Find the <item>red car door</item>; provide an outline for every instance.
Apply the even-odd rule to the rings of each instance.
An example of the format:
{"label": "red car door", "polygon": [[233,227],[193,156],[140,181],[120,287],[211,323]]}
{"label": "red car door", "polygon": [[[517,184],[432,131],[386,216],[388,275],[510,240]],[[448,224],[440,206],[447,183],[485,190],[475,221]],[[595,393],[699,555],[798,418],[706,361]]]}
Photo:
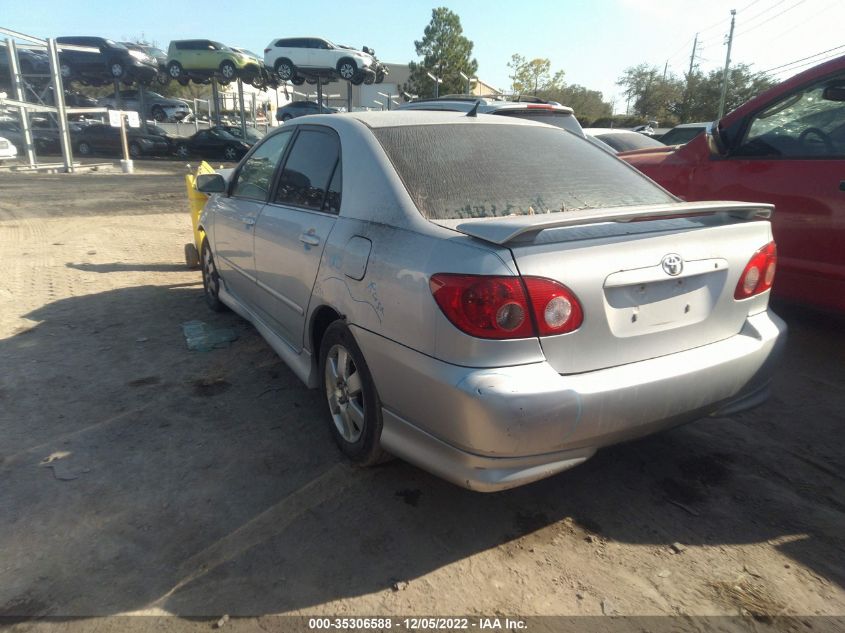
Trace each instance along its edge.
{"label": "red car door", "polygon": [[773,229],[779,252],[777,287],[784,296],[845,309],[845,162],[845,74],[806,85],[775,101],[751,116],[741,137],[726,157],[705,162],[698,167],[703,171],[692,178],[691,199],[705,196],[697,186],[706,182],[710,190],[717,183],[717,198],[766,202],[776,204]]}

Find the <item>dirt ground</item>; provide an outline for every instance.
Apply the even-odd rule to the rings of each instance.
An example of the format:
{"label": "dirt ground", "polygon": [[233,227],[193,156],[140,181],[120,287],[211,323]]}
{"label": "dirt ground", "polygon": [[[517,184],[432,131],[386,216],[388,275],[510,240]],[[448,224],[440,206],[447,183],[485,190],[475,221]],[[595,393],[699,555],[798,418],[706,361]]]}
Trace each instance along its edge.
{"label": "dirt ground", "polygon": [[[365,471],[346,465],[330,439],[321,394],[306,390],[248,324],[231,313],[213,314],[204,306],[199,273],[185,268],[181,249],[191,238],[184,188],[184,164],[143,162],[134,177],[104,172],[75,175],[0,174],[0,616],[84,616],[134,614],[198,616],[203,628],[220,617],[278,614],[763,615],[845,615],[845,319],[786,306],[776,308],[790,325],[790,342],[770,402],[755,411],[704,421],[602,451],[580,468],[520,489],[489,495],[461,490],[399,460]],[[194,319],[235,330],[239,338],[228,347],[203,353],[188,350],[179,324]]]}

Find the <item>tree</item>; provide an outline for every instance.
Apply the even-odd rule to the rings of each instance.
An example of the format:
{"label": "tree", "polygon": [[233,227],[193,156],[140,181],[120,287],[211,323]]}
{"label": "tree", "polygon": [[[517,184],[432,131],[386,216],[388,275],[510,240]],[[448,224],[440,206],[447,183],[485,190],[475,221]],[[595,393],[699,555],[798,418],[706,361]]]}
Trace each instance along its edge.
{"label": "tree", "polygon": [[540,91],[548,91],[563,88],[564,71],[558,71],[552,75],[550,59],[544,58],[536,58],[529,61],[515,52],[507,66],[512,69],[513,73],[510,77],[512,81],[512,88],[515,93],[521,94],[530,93],[537,97]]}
{"label": "tree", "polygon": [[632,113],[648,120],[656,120],[660,122],[673,123],[677,121],[676,108],[683,98],[683,83],[673,75],[666,77],[658,67],[643,64],[626,69],[622,77],[617,80],[617,85],[622,87]]}
{"label": "tree", "polygon": [[[716,69],[705,75],[697,71],[690,77],[689,86],[689,96],[684,108],[679,114],[682,121],[687,122],[712,120],[717,116],[724,70]],[[729,69],[725,111],[729,112],[777,83],[770,77],[762,73],[753,73],[747,64],[738,64]]]}
{"label": "tree", "polygon": [[584,125],[603,117],[608,117],[612,115],[612,108],[610,103],[604,101],[602,93],[576,84],[572,84],[539,93],[540,98],[556,101],[573,109],[576,117]]}
{"label": "tree", "polygon": [[435,82],[427,76],[427,72],[442,79],[438,94],[463,93],[467,82],[460,76],[461,72],[470,77],[476,74],[478,66],[477,62],[472,56],[473,42],[464,36],[459,16],[444,6],[432,10],[432,19],[425,28],[422,40],[414,41],[416,53],[423,59],[418,63],[413,61],[409,63],[410,76],[408,82],[402,85],[401,90],[421,96],[435,96]]}

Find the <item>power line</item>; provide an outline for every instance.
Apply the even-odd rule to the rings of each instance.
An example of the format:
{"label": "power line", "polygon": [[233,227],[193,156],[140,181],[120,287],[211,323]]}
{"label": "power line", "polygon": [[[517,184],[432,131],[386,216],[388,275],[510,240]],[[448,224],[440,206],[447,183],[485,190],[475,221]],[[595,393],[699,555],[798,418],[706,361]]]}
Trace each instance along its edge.
{"label": "power line", "polygon": [[827,57],[807,61],[785,69],[774,72],[773,74],[777,75],[791,72],[795,72],[800,69],[815,65],[819,65],[826,62],[830,61],[839,57],[839,54],[834,54]]}
{"label": "power line", "polygon": [[806,19],[791,26],[776,36],[773,37],[771,41],[779,41],[783,36],[808,23],[809,21],[818,19],[818,15],[823,15],[826,11],[835,5],[839,4],[842,0],[833,0],[833,1],[819,10],[815,11],[808,17]]}
{"label": "power line", "polygon": [[803,58],[792,61],[775,67],[773,67],[760,72],[766,73],[793,65],[803,61],[818,57],[837,50],[845,48],[845,45],[841,45]]}
{"label": "power line", "polygon": [[743,31],[737,35],[744,35],[777,18],[789,11],[804,3],[807,0],[799,0],[799,1],[764,21],[752,26],[744,31]]}
{"label": "power line", "polygon": [[758,18],[768,13],[787,1],[788,0],[780,0],[774,4],[767,7],[765,9],[746,19],[742,22],[747,25],[754,22]]}

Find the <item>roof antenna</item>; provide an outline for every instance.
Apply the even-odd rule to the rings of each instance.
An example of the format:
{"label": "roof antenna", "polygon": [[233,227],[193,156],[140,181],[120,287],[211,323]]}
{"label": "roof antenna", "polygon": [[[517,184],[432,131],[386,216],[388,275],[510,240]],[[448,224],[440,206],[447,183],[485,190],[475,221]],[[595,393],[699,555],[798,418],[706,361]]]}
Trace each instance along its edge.
{"label": "roof antenna", "polygon": [[471,110],[465,115],[468,117],[477,117],[477,113],[479,105],[481,104],[481,100],[477,100],[475,104]]}

